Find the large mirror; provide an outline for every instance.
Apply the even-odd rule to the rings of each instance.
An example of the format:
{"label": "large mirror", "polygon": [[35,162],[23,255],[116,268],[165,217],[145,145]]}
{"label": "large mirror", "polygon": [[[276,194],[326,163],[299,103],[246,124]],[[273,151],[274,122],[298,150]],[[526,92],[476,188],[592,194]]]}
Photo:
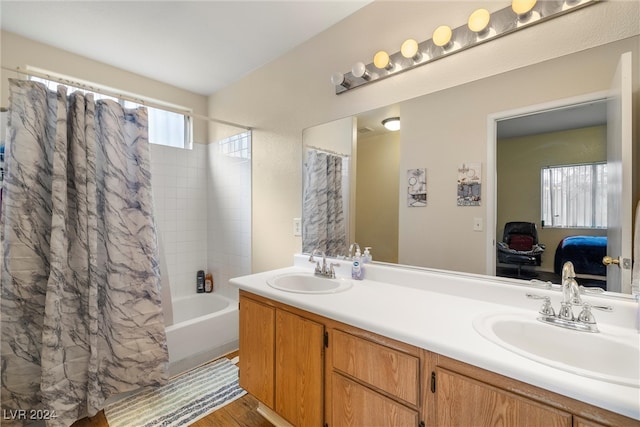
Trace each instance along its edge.
{"label": "large mirror", "polygon": [[[303,228],[324,219],[322,235],[309,239],[303,232],[303,252],[319,247],[334,256],[345,255],[350,242],[371,247],[374,261],[465,272],[559,282],[558,264],[566,260],[581,263],[579,276],[582,284],[615,292],[630,293],[631,260],[630,245],[632,208],[637,202],[637,189],[625,188],[624,200],[602,193],[601,170],[609,168],[607,146],[611,146],[613,122],[609,85],[615,73],[615,64],[596,75],[577,77],[565,68],[570,64],[587,69],[594,55],[612,63],[618,60],[622,52],[612,52],[603,58],[604,47],[564,57],[419,97],[307,129],[303,133]],[[322,153],[341,167],[333,179],[333,194],[342,196],[342,216],[324,216],[325,209],[335,213],[336,203],[324,199],[321,205],[309,204],[310,156]],[[508,223],[532,224],[540,251],[537,261],[522,263],[501,257],[497,248],[504,239]],[[558,207],[572,197],[556,189],[563,181],[555,176],[583,173],[579,183],[570,185],[584,187],[586,169],[591,174],[593,198],[574,210],[584,213],[589,203],[589,218],[575,218],[575,214]],[[611,220],[623,209],[627,224],[612,238]],[[400,131],[386,131],[381,122],[388,117],[401,117]],[[610,175],[631,174],[635,158],[615,163],[626,168],[626,172],[608,170]],[[605,267],[600,260],[604,254],[620,260],[620,265]],[[340,238],[331,237],[324,227],[344,230]],[[479,192],[473,196],[468,179]],[[603,216],[601,208],[609,203],[608,223],[606,208]],[[331,242],[331,246],[319,245],[323,238]]]}

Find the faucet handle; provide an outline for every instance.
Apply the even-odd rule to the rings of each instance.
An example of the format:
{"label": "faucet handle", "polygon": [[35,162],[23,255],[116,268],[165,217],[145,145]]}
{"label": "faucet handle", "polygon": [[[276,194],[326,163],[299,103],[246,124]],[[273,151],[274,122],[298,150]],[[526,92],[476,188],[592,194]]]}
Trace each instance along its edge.
{"label": "faucet handle", "polygon": [[561,304],[561,308],[559,313],[559,317],[562,319],[567,320],[573,320],[575,319],[573,314],[571,302],[562,302]]}
{"label": "faucet handle", "polygon": [[330,269],[329,273],[331,278],[335,278],[336,276],[334,267],[338,267],[341,265],[338,263],[330,263]]}
{"label": "faucet handle", "polygon": [[603,288],[595,286],[596,287],[586,287],[582,285],[579,285],[579,290],[581,294],[593,293],[594,294],[601,294],[605,292]]}
{"label": "faucet handle", "polygon": [[539,310],[539,313],[543,315],[552,317],[555,316],[555,311],[552,306],[550,297],[547,296],[543,296],[535,294],[527,293],[526,296],[527,298],[532,299],[540,300],[540,299],[544,300],[543,304]]}
{"label": "faucet handle", "polygon": [[586,303],[583,303],[583,307],[589,306],[589,308],[598,310],[611,312],[615,310],[613,308],[612,306],[602,305],[595,305],[588,303],[584,302]]}
{"label": "faucet handle", "polygon": [[578,318],[577,320],[584,323],[591,324],[596,324],[596,322],[595,318],[591,312],[591,310],[592,306],[588,303],[584,303],[582,311],[579,313]]}

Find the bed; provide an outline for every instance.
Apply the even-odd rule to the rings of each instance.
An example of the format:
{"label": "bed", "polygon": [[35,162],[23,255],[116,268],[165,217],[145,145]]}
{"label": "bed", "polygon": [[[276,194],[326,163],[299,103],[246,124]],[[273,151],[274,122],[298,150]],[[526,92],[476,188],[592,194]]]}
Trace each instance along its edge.
{"label": "bed", "polygon": [[556,250],[554,262],[554,272],[561,275],[562,266],[567,260],[573,263],[576,274],[582,274],[600,276],[606,276],[606,267],[602,262],[603,257],[607,254],[607,236],[568,236],[560,241]]}

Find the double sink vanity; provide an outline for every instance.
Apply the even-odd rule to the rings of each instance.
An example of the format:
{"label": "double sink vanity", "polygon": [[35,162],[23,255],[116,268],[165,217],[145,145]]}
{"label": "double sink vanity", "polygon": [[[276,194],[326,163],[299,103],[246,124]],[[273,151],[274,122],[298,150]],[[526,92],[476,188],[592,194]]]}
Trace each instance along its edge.
{"label": "double sink vanity", "polygon": [[[593,310],[594,332],[577,331],[540,321],[544,306],[559,309],[564,296],[560,286],[484,276],[367,263],[364,280],[351,280],[349,262],[336,260],[335,278],[317,276],[306,255],[296,255],[292,267],[231,279],[231,283],[240,289],[240,385],[260,401],[260,412],[276,424],[302,426],[468,426],[472,425],[603,426],[640,426],[640,336],[638,332],[638,302],[628,298],[581,294],[582,302],[608,311]],[[576,318],[581,308],[574,306]]]}

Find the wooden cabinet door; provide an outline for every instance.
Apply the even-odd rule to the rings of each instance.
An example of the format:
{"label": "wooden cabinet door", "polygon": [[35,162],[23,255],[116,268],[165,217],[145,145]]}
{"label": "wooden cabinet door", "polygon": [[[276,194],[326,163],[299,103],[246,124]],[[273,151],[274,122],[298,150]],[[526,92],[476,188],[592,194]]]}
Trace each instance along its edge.
{"label": "wooden cabinet door", "polygon": [[572,427],[572,415],[568,413],[538,403],[498,388],[480,382],[448,370],[437,367],[436,372],[436,411],[437,425],[448,426],[491,426]]}
{"label": "wooden cabinet door", "polygon": [[318,427],[323,425],[323,396],[324,326],[320,324],[278,308],[276,312],[275,381],[275,409],[278,414],[297,427],[304,427],[309,426]]}
{"label": "wooden cabinet door", "polygon": [[418,426],[419,419],[418,412],[405,406],[333,371],[332,378],[332,420],[331,427],[368,427],[372,426],[389,427],[401,426],[406,427]]}
{"label": "wooden cabinet door", "polygon": [[274,383],[275,375],[274,371],[275,327],[275,309],[269,306],[241,296],[240,301],[239,324],[239,364],[240,386],[270,408],[274,409]]}

